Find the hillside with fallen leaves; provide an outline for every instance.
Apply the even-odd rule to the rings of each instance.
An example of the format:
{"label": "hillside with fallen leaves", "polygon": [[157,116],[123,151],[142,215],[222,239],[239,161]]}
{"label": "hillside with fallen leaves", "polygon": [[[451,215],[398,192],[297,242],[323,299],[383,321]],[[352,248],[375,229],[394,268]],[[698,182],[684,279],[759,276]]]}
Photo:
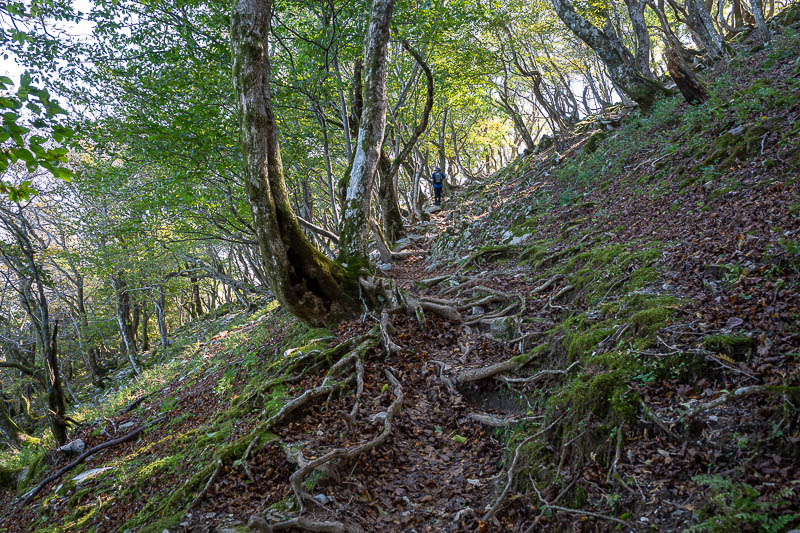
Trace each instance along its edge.
{"label": "hillside with fallen leaves", "polygon": [[380,283],[395,300],[331,331],[306,328],[273,302],[253,314],[222,309],[186,326],[170,348],[151,352],[141,380],[122,372],[100,402],[74,411],[73,452],[40,449],[10,458],[2,471],[2,531],[192,531],[509,531],[788,531],[800,524],[800,58],[800,25],[778,27],[773,46],[761,50],[742,37],[733,60],[705,74],[711,98],[703,105],[689,106],[678,96],[661,101],[647,116],[621,106],[581,122],[572,135],[517,161],[488,179],[458,187],[400,245],[395,263]]}

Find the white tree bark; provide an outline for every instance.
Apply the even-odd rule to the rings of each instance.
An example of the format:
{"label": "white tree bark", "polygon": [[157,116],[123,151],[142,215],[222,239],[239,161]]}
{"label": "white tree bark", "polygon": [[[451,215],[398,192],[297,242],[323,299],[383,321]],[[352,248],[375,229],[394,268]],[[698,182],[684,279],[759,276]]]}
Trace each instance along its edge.
{"label": "white tree bark", "polygon": [[364,100],[354,158],[348,184],[342,216],[342,231],[340,237],[340,258],[343,263],[355,263],[348,266],[365,266],[368,250],[369,222],[373,187],[377,170],[381,146],[383,142],[387,108],[386,87],[386,55],[388,44],[391,18],[395,0],[373,0],[365,46],[365,67]]}

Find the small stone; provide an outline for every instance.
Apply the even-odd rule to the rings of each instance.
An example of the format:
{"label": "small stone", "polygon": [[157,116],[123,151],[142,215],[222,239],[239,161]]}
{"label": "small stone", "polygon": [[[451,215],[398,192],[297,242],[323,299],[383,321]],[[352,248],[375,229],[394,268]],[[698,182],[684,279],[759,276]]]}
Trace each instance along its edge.
{"label": "small stone", "polygon": [[471,310],[471,314],[474,316],[479,315],[481,315],[485,313],[485,308],[481,306],[473,306]]}
{"label": "small stone", "polygon": [[82,439],[76,439],[63,446],[61,446],[58,450],[65,453],[77,454],[81,454],[85,449],[86,445]]}
{"label": "small stone", "polygon": [[128,422],[121,424],[118,426],[119,430],[125,430],[130,428],[134,426],[135,424],[135,422],[131,421],[129,422]]}
{"label": "small stone", "polygon": [[390,271],[393,269],[393,265],[392,265],[388,263],[381,263],[376,267],[380,270],[386,272]]}
{"label": "small stone", "polygon": [[729,133],[733,135],[738,136],[743,134],[745,130],[744,126],[740,125],[729,130]]}
{"label": "small stone", "polygon": [[313,497],[314,500],[321,505],[326,505],[329,501],[328,497],[324,494],[321,493],[314,496]]}

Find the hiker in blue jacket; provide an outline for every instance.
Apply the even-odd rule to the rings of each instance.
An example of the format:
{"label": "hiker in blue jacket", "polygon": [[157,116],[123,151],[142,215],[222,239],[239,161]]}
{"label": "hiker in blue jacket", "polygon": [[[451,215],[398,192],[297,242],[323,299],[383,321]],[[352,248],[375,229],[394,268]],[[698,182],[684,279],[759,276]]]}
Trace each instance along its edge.
{"label": "hiker in blue jacket", "polygon": [[440,207],[441,203],[441,198],[445,176],[444,172],[442,172],[440,168],[437,167],[431,177],[431,181],[432,183],[435,196],[435,205]]}

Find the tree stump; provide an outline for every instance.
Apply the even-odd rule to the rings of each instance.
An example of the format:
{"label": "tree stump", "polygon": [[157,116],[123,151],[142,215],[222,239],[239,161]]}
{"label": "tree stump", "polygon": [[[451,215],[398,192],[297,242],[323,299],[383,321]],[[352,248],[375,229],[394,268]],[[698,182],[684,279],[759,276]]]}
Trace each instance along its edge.
{"label": "tree stump", "polygon": [[688,103],[694,105],[700,104],[707,100],[708,96],[706,89],[676,51],[672,47],[665,53],[668,70],[672,78]]}

